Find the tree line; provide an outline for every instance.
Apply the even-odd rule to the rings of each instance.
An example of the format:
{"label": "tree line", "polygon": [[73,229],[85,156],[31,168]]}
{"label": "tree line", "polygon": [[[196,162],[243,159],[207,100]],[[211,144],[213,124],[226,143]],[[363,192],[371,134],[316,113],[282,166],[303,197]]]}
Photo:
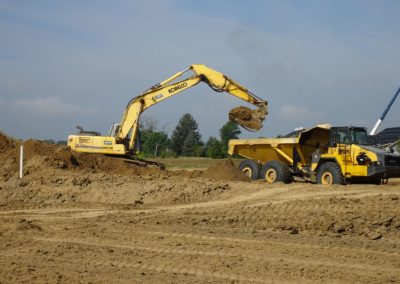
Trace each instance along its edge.
{"label": "tree line", "polygon": [[236,139],[241,132],[237,124],[230,121],[223,125],[219,132],[221,137],[211,137],[205,142],[203,141],[199,131],[197,123],[191,114],[185,113],[180,119],[172,133],[170,138],[165,130],[158,130],[157,121],[148,117],[143,117],[139,127],[139,143],[142,157],[175,157],[179,156],[194,157],[208,157],[216,159],[227,157],[228,143],[230,139]]}

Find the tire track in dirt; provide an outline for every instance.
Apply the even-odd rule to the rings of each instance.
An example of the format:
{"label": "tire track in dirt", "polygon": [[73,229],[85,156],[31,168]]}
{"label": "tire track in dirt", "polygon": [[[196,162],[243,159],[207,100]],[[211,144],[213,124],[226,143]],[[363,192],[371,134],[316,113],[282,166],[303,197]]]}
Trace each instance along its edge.
{"label": "tire track in dirt", "polygon": [[[282,265],[286,264],[291,265],[306,265],[307,267],[314,266],[319,268],[322,267],[329,267],[330,269],[345,270],[374,271],[378,272],[393,273],[398,272],[398,267],[388,268],[387,266],[375,265],[360,264],[349,262],[340,262],[330,259],[320,260],[321,256],[310,258],[304,258],[300,259],[286,256],[283,253],[276,256],[265,256],[258,253],[250,253],[251,249],[247,249],[247,252],[242,253],[238,253],[215,251],[201,251],[197,249],[180,249],[156,247],[152,246],[134,245],[125,245],[110,243],[96,243],[92,241],[77,239],[47,238],[34,238],[35,241],[58,243],[65,243],[93,247],[111,247],[117,249],[141,251],[152,253],[161,254],[168,258],[171,254],[213,257],[218,256],[222,258],[242,258],[256,262],[262,261],[278,263]],[[280,245],[286,245],[286,243],[280,243]],[[221,240],[221,238],[213,238],[216,239]],[[239,242],[243,242],[242,238]],[[278,242],[273,243],[278,245]],[[335,249],[334,247],[329,249]],[[211,238],[206,239],[210,240]]]}
{"label": "tire track in dirt", "polygon": [[104,210],[105,208],[94,209],[92,208],[38,208],[34,209],[29,209],[9,210],[4,210],[0,211],[0,215],[24,214],[50,214],[69,213],[84,212],[91,211],[95,211]]}
{"label": "tire track in dirt", "polygon": [[[398,253],[394,252],[381,251],[377,251],[370,248],[367,251],[366,249],[354,248],[344,245],[331,245],[329,246],[291,241],[286,240],[284,241],[280,241],[265,239],[262,240],[258,239],[249,239],[233,237],[209,236],[200,234],[188,233],[175,233],[159,231],[147,231],[141,230],[132,232],[136,235],[140,234],[160,236],[167,237],[174,239],[178,238],[191,240],[204,240],[227,244],[228,243],[232,243],[236,245],[240,244],[264,245],[287,247],[291,247],[300,250],[309,249],[315,251],[326,251],[329,255],[328,251],[335,250],[333,251],[352,254],[373,254],[381,256],[390,257],[396,259],[398,257]],[[247,245],[244,246],[248,247]],[[400,259],[399,262],[400,265]]]}
{"label": "tire track in dirt", "polygon": [[[319,191],[308,189],[304,189],[304,185],[295,185],[283,186],[276,189],[276,184],[273,188],[249,193],[242,192],[230,198],[186,204],[157,206],[156,204],[151,206],[150,208],[130,210],[121,210],[102,208],[91,208],[87,209],[75,208],[54,208],[10,210],[0,211],[0,215],[25,214],[55,214],[59,213],[95,211],[114,214],[128,212],[132,214],[139,214],[145,212],[176,211],[191,209],[199,209],[211,207],[223,207],[229,205],[242,203],[249,207],[258,207],[283,203],[285,204],[291,201],[297,201],[280,208],[281,212],[297,209],[299,205],[297,203],[302,201],[309,200],[313,201],[338,196],[345,198],[361,198],[379,196],[386,196],[398,193],[397,191],[392,191],[378,192],[375,188],[361,189],[354,190],[345,186],[341,186],[334,190],[323,188]],[[314,202],[310,202],[310,206],[315,206],[312,210],[320,206]],[[90,214],[83,214],[82,216],[90,217]],[[318,189],[321,188],[314,185],[309,185]],[[93,213],[95,218],[95,213]]]}
{"label": "tire track in dirt", "polygon": [[[231,273],[225,273],[215,272],[197,267],[185,267],[191,264],[185,264],[180,261],[174,262],[174,264],[165,264],[161,265],[148,263],[150,264],[133,264],[132,262],[120,261],[114,261],[97,259],[89,262],[93,265],[110,266],[129,267],[159,272],[186,274],[204,278],[213,278],[234,281],[245,281],[257,283],[268,283],[265,279],[253,277],[242,276]],[[136,245],[132,246],[107,243],[107,244],[96,243],[73,239],[43,238],[34,238],[34,240],[44,242],[61,243],[72,244],[80,246],[97,247],[119,249],[125,250],[142,251],[153,254],[152,258],[171,258],[171,254],[183,255],[200,256],[213,257],[217,256],[224,257],[240,257],[240,255],[238,256],[215,252],[196,251],[188,250],[164,248],[159,248]],[[79,263],[88,262],[88,260],[82,259],[76,261],[73,259],[68,258],[65,260]]]}

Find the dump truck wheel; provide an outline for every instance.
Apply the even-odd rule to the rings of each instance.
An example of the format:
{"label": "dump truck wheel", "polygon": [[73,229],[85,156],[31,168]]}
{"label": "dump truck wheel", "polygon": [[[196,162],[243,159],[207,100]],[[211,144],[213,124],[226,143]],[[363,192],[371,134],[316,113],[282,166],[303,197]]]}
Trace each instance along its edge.
{"label": "dump truck wheel", "polygon": [[342,185],[346,183],[345,179],[342,173],[340,168],[336,163],[332,162],[329,162],[325,163],[318,169],[317,174],[317,183],[325,185],[340,184]]}
{"label": "dump truck wheel", "polygon": [[251,160],[245,160],[240,163],[239,168],[243,173],[251,179],[253,180],[257,180],[259,176],[259,165],[255,162]]}
{"label": "dump truck wheel", "polygon": [[290,183],[291,181],[291,175],[290,170],[288,166],[282,162],[277,160],[273,160],[268,162],[262,167],[260,175],[262,179],[264,179],[269,183],[279,182]]}

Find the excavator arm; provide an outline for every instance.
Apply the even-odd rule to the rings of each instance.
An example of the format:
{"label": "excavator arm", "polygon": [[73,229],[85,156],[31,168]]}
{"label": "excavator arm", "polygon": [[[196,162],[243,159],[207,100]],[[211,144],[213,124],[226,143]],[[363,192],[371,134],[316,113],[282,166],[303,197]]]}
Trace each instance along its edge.
{"label": "excavator arm", "polygon": [[[214,91],[221,92],[226,92],[258,107],[255,111],[245,107],[234,108],[229,114],[229,118],[245,128],[252,131],[258,130],[262,127],[262,123],[268,113],[267,108],[268,103],[256,96],[247,89],[226,76],[204,65],[196,64],[183,71],[179,72],[162,82],[157,84],[131,100],[128,104],[120,124],[119,130],[116,134],[116,138],[119,143],[126,143],[129,136],[129,141],[127,147],[129,150],[133,149],[135,140],[137,135],[139,118],[142,112],[153,105],[158,103],[183,91],[197,84],[202,81],[208,84]],[[196,74],[175,83],[171,83],[180,77],[190,69]]]}
{"label": "excavator arm", "polygon": [[152,89],[139,96],[136,97],[129,102],[123,117],[116,137],[120,142],[124,141],[129,135],[129,143],[128,148],[133,149],[134,144],[137,134],[139,123],[139,118],[142,112],[153,105],[158,103],[172,96],[193,86],[197,84],[201,81],[200,78],[194,76],[185,80],[176,83],[158,87],[159,88]]}

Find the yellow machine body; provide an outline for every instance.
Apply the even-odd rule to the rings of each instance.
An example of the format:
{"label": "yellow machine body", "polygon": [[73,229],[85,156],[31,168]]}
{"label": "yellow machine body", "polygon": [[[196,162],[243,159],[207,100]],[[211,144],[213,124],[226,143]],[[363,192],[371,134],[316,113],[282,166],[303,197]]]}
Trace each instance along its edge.
{"label": "yellow machine body", "polygon": [[96,153],[114,155],[126,155],[125,145],[116,143],[116,138],[108,136],[91,136],[73,135],[68,136],[68,146],[72,149],[78,152],[92,153]]}

